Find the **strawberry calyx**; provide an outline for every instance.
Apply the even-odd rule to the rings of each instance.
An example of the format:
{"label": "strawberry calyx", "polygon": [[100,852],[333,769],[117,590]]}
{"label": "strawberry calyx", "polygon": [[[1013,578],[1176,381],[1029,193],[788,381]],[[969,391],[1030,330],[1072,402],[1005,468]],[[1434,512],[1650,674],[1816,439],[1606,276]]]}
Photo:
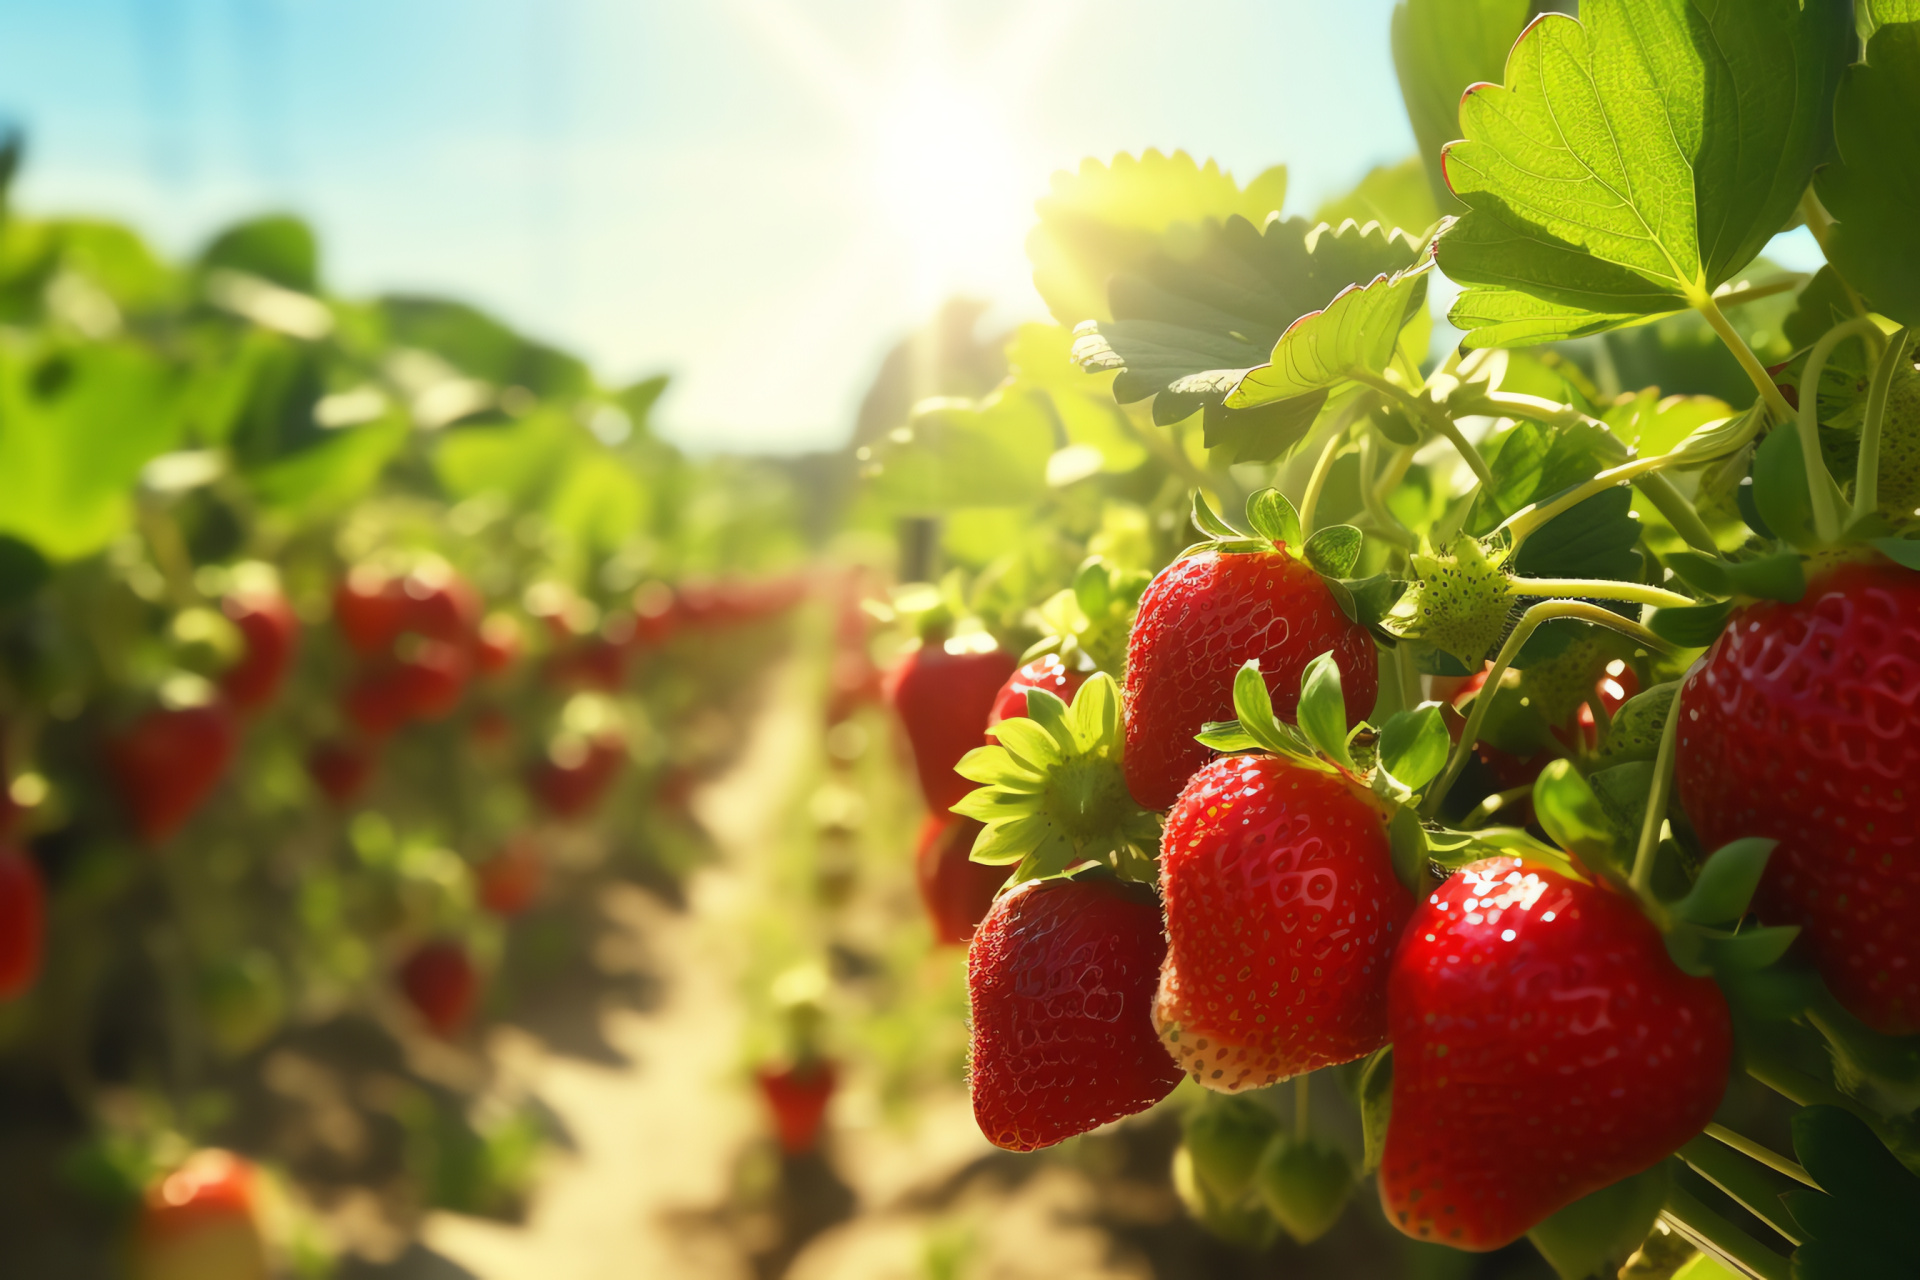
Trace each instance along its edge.
{"label": "strawberry calyx", "polygon": [[1049,654],[1057,654],[1068,669],[1077,671],[1118,670],[1124,662],[1129,629],[1151,575],[1141,570],[1126,570],[1109,563],[1099,556],[1091,556],[1078,567],[1071,586],[1053,594],[1035,611],[1044,635],[1020,655],[1022,665]]}
{"label": "strawberry calyx", "polygon": [[973,749],[960,762],[955,772],[980,785],[951,809],[985,824],[970,854],[973,861],[994,865],[1018,864],[1009,885],[1062,875],[1090,863],[1104,864],[1125,880],[1152,882],[1162,826],[1159,816],[1134,802],[1124,780],[1119,689],[1111,677],[1103,673],[1090,677],[1076,693],[1071,706],[1047,690],[1033,689],[1027,693],[1028,716],[1005,719],[987,730],[998,744]]}
{"label": "strawberry calyx", "polygon": [[1194,491],[1192,522],[1207,538],[1182,550],[1180,559],[1209,549],[1224,554],[1255,554],[1279,551],[1293,556],[1317,572],[1344,613],[1354,622],[1368,629],[1379,643],[1392,648],[1398,638],[1382,625],[1405,586],[1384,572],[1361,578],[1353,578],[1364,548],[1364,535],[1358,527],[1346,524],[1326,526],[1306,535],[1294,504],[1277,489],[1267,487],[1248,496],[1244,517],[1252,532],[1239,531],[1215,511],[1201,490]]}
{"label": "strawberry calyx", "polygon": [[1283,757],[1298,766],[1347,778],[1358,787],[1367,787],[1384,807],[1396,874],[1411,893],[1420,893],[1428,861],[1427,836],[1416,812],[1425,788],[1441,775],[1452,743],[1439,702],[1430,702],[1396,713],[1377,729],[1366,721],[1348,726],[1340,672],[1331,651],[1312,660],[1303,671],[1296,727],[1277,718],[1257,660],[1249,660],[1236,675],[1234,689],[1235,721],[1208,723],[1197,737],[1201,743],[1224,754],[1259,752]]}

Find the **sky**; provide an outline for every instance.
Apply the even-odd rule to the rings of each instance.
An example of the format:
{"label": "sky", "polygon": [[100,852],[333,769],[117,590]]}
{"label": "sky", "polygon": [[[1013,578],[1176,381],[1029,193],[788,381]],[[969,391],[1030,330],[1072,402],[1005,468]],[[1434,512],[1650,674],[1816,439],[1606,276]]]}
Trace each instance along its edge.
{"label": "sky", "polygon": [[610,383],[667,370],[675,382],[659,414],[662,433],[695,451],[830,449],[845,440],[859,399],[886,349],[954,293],[990,300],[989,325],[1040,316],[1022,245],[1053,171],[1147,146],[1216,158],[1244,181],[1275,162],[1289,165],[1291,213],[1413,150],[1386,44],[1391,0],[411,0],[0,0],[0,113],[27,128],[30,155],[18,198],[31,213],[84,213],[130,220],[167,252],[189,253],[229,220],[272,209],[300,212],[320,231],[325,278],[334,292],[437,291],[481,304],[528,333],[584,354]]}

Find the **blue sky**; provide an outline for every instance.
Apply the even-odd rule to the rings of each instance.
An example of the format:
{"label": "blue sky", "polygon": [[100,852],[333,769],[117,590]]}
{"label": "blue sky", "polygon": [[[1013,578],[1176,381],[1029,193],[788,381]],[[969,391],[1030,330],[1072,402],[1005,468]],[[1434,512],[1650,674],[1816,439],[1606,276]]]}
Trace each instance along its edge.
{"label": "blue sky", "polygon": [[0,109],[28,127],[31,151],[20,199],[34,212],[90,212],[132,220],[168,251],[186,252],[228,219],[272,207],[301,211],[321,230],[328,280],[340,292],[425,288],[465,297],[587,356],[612,380],[668,369],[678,381],[662,412],[665,432],[695,449],[835,446],[883,350],[952,291],[990,298],[1001,321],[1038,314],[1021,243],[1050,173],[1088,156],[1153,146],[1215,157],[1243,178],[1276,161],[1290,165],[1294,211],[1412,149],[1386,46],[1391,0],[378,0],[0,0]]}

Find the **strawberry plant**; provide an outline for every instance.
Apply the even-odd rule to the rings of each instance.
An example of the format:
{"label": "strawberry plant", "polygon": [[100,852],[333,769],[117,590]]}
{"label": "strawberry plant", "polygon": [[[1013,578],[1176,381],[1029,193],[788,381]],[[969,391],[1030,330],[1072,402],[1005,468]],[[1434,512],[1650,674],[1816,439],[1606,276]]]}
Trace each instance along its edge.
{"label": "strawberry plant", "polygon": [[[1528,1238],[1560,1276],[1669,1273],[1682,1256],[1758,1278],[1907,1274],[1915,1209],[1920,855],[1914,844],[1920,514],[1914,477],[1920,266],[1910,233],[1920,100],[1920,12],[1901,2],[1585,0],[1576,17],[1503,0],[1405,0],[1394,14],[1393,53],[1420,153],[1303,216],[1287,216],[1284,169],[1241,183],[1180,153],[1122,156],[1057,176],[1028,247],[1052,319],[1009,336],[1006,380],[982,397],[927,402],[866,449],[857,522],[932,525],[936,583],[944,625],[1009,668],[1051,655],[1063,675],[939,702],[953,743],[984,731],[990,746],[916,756],[927,801],[980,822],[973,860],[1011,873],[971,945],[974,1110],[989,1140],[1026,1151],[1155,1106],[1176,1067],[1196,1083],[1171,1181],[1203,1226],[1247,1248],[1314,1239],[1355,1213],[1435,1245],[1480,1252]],[[1804,226],[1827,264],[1801,275],[1763,257],[1775,235]],[[1353,1131],[1310,1135],[1307,1080],[1345,1101]],[[1441,277],[1457,288],[1439,330],[1427,302]]]}

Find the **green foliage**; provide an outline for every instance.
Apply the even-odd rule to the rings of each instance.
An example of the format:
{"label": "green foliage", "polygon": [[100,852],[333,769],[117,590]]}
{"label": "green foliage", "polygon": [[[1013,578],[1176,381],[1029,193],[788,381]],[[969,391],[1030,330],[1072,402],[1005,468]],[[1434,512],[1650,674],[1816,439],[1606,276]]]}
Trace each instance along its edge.
{"label": "green foliage", "polygon": [[1405,106],[1417,141],[1419,164],[1428,178],[1431,205],[1455,213],[1463,207],[1449,189],[1442,162],[1444,146],[1460,137],[1459,109],[1462,96],[1472,84],[1501,81],[1509,52],[1533,14],[1531,0],[1469,0],[1465,4],[1440,0],[1404,0],[1394,9],[1391,31],[1392,52]]}
{"label": "green foliage", "polygon": [[1470,210],[1440,238],[1441,269],[1467,287],[1451,312],[1469,346],[1510,345],[1590,334],[1702,303],[1711,291],[1746,266],[1788,218],[1825,146],[1828,91],[1840,68],[1847,36],[1840,6],[1761,0],[1735,8],[1646,0],[1589,0],[1579,20],[1549,14],[1531,26],[1508,60],[1505,85],[1471,92],[1460,107],[1463,140],[1447,148],[1447,181]]}
{"label": "green foliage", "polygon": [[1611,1280],[1651,1232],[1667,1198],[1670,1176],[1666,1163],[1592,1193],[1561,1210],[1529,1232],[1529,1237],[1563,1280]]}
{"label": "green foliage", "polygon": [[1324,309],[1302,316],[1285,331],[1274,346],[1268,362],[1247,371],[1226,397],[1227,408],[1244,409],[1332,393],[1348,382],[1377,378],[1385,372],[1400,348],[1402,330],[1417,317],[1424,316],[1428,263],[1423,263],[1342,291]]}
{"label": "green foliage", "polygon": [[1911,238],[1912,212],[1920,202],[1920,82],[1920,12],[1878,27],[1867,47],[1865,61],[1846,68],[1835,97],[1833,127],[1840,160],[1821,169],[1815,183],[1821,201],[1836,220],[1830,242],[1833,265],[1878,310],[1903,324],[1920,324],[1920,255]]}

